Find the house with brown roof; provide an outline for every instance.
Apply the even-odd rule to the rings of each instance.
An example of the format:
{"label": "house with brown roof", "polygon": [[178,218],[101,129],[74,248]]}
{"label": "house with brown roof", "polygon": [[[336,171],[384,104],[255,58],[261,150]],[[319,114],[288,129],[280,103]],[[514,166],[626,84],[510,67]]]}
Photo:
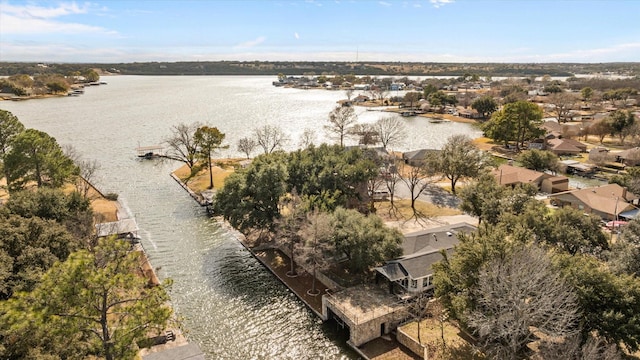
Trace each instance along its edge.
{"label": "house with brown roof", "polygon": [[509,186],[515,186],[521,184],[531,184],[537,187],[541,192],[548,193],[555,193],[568,190],[569,186],[569,180],[567,177],[559,175],[553,175],[524,168],[505,164],[492,171],[492,173],[500,185]]}
{"label": "house with brown roof", "polygon": [[601,186],[567,191],[550,195],[549,196],[553,204],[560,206],[569,206],[583,211],[586,213],[598,215],[604,220],[629,219],[635,217],[638,211],[638,196],[627,191],[627,189],[617,184],[609,184]]}
{"label": "house with brown roof", "polygon": [[575,140],[567,138],[555,138],[547,140],[547,150],[551,151],[557,155],[576,155],[587,151],[587,145]]}
{"label": "house with brown roof", "polygon": [[612,154],[616,156],[616,161],[621,163],[627,166],[636,166],[640,164],[640,147],[636,147]]}

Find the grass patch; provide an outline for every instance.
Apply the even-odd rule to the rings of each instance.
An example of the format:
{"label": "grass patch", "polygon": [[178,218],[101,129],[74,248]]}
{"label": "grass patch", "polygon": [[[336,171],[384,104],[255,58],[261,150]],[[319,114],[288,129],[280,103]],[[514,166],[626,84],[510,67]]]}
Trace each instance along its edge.
{"label": "grass patch", "polygon": [[[457,327],[448,322],[444,322],[442,328],[440,322],[433,318],[427,318],[420,321],[420,336],[422,345],[426,346],[428,350],[429,359],[449,359],[453,358],[458,359],[484,359],[481,355],[474,351],[471,345],[463,336],[464,336]],[[402,330],[410,336],[417,342],[418,336],[418,323],[414,321],[401,327]],[[443,337],[446,346],[443,346]]]}
{"label": "grass patch", "polygon": [[[190,189],[197,193],[199,193],[209,189],[210,181],[208,168],[205,167],[192,176],[191,171],[187,165],[184,165],[172,173],[188,185]],[[234,172],[237,165],[240,160],[238,159],[224,159],[215,161],[216,165],[212,167],[212,173],[214,189],[219,189],[223,187],[225,179]]]}
{"label": "grass patch", "polygon": [[[434,204],[418,200],[417,199],[415,206],[418,212],[425,217],[448,216],[459,215],[463,213],[460,210],[453,208],[439,206]],[[396,208],[396,212],[397,220],[407,220],[413,217],[413,211],[411,208],[411,201],[407,199],[395,200],[394,204]],[[386,218],[391,206],[389,201],[375,203],[376,214],[384,218]]]}

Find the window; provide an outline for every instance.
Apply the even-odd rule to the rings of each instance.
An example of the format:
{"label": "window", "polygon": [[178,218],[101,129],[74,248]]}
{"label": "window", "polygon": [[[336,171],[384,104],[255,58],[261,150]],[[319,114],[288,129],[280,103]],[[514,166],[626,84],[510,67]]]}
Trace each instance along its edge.
{"label": "window", "polygon": [[430,282],[431,276],[428,276],[423,279],[422,287],[424,288],[428,288],[426,287],[430,286]]}
{"label": "window", "polygon": [[417,288],[417,280],[413,279],[411,281],[411,287],[413,288]]}

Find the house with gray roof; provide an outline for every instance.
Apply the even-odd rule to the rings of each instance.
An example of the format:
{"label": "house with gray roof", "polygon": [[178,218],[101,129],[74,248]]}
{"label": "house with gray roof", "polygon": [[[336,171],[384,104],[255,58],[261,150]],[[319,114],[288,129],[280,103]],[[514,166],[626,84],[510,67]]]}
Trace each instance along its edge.
{"label": "house with gray roof", "polygon": [[476,226],[466,223],[459,223],[436,228],[428,229],[406,234],[402,245],[403,249],[403,257],[388,261],[382,266],[375,269],[378,281],[382,278],[389,280],[389,288],[391,293],[401,293],[406,292],[413,294],[433,289],[433,270],[432,266],[443,258],[441,252],[443,250],[452,255],[454,248],[459,242],[458,235],[467,234],[476,230]]}

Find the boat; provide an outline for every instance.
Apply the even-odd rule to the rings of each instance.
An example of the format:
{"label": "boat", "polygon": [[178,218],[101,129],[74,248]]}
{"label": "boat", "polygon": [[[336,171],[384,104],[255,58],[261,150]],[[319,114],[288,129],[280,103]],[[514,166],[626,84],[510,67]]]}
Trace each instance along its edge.
{"label": "boat", "polygon": [[440,123],[446,122],[450,121],[442,118],[435,118],[431,117],[430,119],[429,117],[429,122],[432,123]]}
{"label": "boat", "polygon": [[415,111],[405,111],[401,113],[401,116],[406,117],[412,117],[417,115]]}

